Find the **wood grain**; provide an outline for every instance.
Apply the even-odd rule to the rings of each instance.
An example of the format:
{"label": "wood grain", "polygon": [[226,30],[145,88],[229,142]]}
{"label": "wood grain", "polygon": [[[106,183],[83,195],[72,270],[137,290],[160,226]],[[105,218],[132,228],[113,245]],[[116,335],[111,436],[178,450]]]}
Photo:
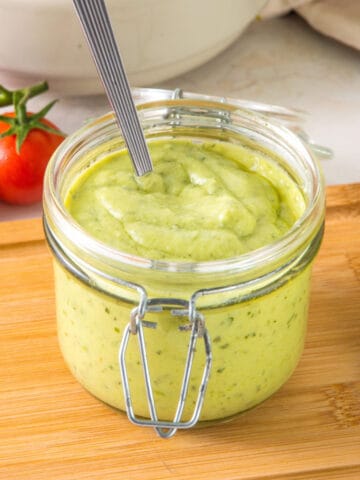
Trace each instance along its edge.
{"label": "wood grain", "polygon": [[25,243],[33,241],[42,240],[44,237],[41,219],[25,219],[27,220],[15,221],[8,221],[0,223],[0,246],[9,245],[13,245],[19,243]]}
{"label": "wood grain", "polygon": [[360,474],[360,185],[329,187],[325,238],[315,265],[308,333],[305,352],[293,377],[277,394],[257,408],[227,423],[180,432],[172,440],[161,440],[150,430],[132,426],[124,414],[116,412],[92,397],[75,381],[65,366],[58,348],[56,336],[51,256],[44,242],[40,220],[0,223],[0,480],[158,479],[203,480],[221,479],[282,480],[359,480]]}

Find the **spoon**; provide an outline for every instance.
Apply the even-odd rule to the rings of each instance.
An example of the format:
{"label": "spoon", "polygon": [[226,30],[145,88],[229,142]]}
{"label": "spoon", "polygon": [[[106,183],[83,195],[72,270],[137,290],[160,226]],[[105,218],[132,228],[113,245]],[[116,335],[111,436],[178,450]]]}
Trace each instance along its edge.
{"label": "spoon", "polygon": [[116,119],[124,137],[137,176],[141,176],[153,170],[152,163],[133,99],[128,81],[120,54],[118,50],[104,0],[72,0],[81,23],[100,77],[103,83],[109,101],[115,113]]}

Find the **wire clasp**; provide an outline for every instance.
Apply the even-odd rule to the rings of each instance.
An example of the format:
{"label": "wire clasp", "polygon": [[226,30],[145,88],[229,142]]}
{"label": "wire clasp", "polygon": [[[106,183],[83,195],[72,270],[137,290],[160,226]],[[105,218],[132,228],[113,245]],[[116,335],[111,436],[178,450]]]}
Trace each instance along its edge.
{"label": "wire clasp", "polygon": [[[205,324],[204,316],[196,310],[194,301],[187,302],[180,299],[166,299],[156,298],[142,301],[137,307],[132,310],[129,323],[125,329],[119,350],[119,363],[128,419],[136,425],[153,427],[159,436],[163,438],[169,438],[175,434],[178,429],[190,428],[196,424],[201,412],[211,368],[212,358],[210,339]],[[144,319],[147,312],[161,312],[165,306],[169,307],[173,306],[177,307],[169,310],[172,316],[186,316],[189,320],[188,324],[180,326],[179,330],[185,332],[190,330],[190,336],[179,399],[173,421],[163,421],[158,419],[151,381],[151,374],[149,370],[144,333],[144,328],[156,328],[156,322],[150,322]],[[133,407],[126,364],[126,352],[129,341],[131,335],[136,335],[140,352],[148,403],[150,420],[136,417]],[[202,339],[205,352],[205,363],[201,382],[199,386],[197,398],[191,418],[187,421],[181,421],[182,416],[187,396],[194,355],[198,339]]]}

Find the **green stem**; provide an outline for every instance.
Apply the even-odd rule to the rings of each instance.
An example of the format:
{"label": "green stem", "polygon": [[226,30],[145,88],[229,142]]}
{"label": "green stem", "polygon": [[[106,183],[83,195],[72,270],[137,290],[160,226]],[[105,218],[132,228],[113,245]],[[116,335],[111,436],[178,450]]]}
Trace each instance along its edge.
{"label": "green stem", "polygon": [[12,92],[6,89],[4,86],[0,85],[0,106],[7,106],[12,104]]}
{"label": "green stem", "polygon": [[26,102],[28,98],[28,97],[21,92],[16,90],[13,94],[13,102],[15,110],[17,120],[19,125],[24,125],[28,122],[26,110]]}
{"label": "green stem", "polygon": [[63,135],[60,131],[57,134],[57,129],[53,129],[42,120],[56,101],[51,102],[35,114],[27,114],[26,104],[29,99],[49,89],[46,81],[45,81],[36,85],[17,90],[11,91],[0,85],[0,106],[12,105],[15,111],[15,115],[7,114],[0,116],[1,121],[8,123],[10,127],[4,132],[0,134],[0,139],[8,136],[15,135],[16,139],[16,151],[20,152],[21,147],[27,136],[31,130],[38,128],[54,134]]}
{"label": "green stem", "polygon": [[25,88],[12,91],[6,89],[4,86],[0,85],[0,107],[8,106],[14,104],[13,99],[15,94],[17,94],[19,98],[24,98],[28,99],[35,96],[48,90],[48,85],[46,81],[40,83],[30,87],[25,87]]}

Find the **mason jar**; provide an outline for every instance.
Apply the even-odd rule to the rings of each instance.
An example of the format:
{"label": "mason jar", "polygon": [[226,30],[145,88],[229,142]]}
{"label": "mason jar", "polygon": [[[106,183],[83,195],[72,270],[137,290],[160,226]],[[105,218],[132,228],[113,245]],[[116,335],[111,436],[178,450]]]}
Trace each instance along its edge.
{"label": "mason jar", "polygon": [[63,356],[71,372],[84,388],[103,402],[127,413],[133,424],[154,427],[160,436],[169,437],[179,428],[189,428],[196,424],[224,420],[254,407],[275,393],[292,374],[302,353],[306,331],[312,264],[322,239],[324,223],[324,187],[319,167],[312,153],[296,135],[280,124],[230,102],[219,102],[211,97],[159,99],[138,104],[139,117],[148,142],[161,139],[186,139],[198,142],[224,142],[245,147],[249,152],[264,155],[296,184],[305,202],[305,211],[286,234],[272,243],[236,257],[202,262],[167,261],[141,257],[121,251],[94,238],[73,219],[65,207],[64,200],[75,180],[107,154],[124,150],[125,144],[112,113],[92,121],[64,141],[49,162],[44,185],[44,229],[54,260],[57,326],[59,342]]}

